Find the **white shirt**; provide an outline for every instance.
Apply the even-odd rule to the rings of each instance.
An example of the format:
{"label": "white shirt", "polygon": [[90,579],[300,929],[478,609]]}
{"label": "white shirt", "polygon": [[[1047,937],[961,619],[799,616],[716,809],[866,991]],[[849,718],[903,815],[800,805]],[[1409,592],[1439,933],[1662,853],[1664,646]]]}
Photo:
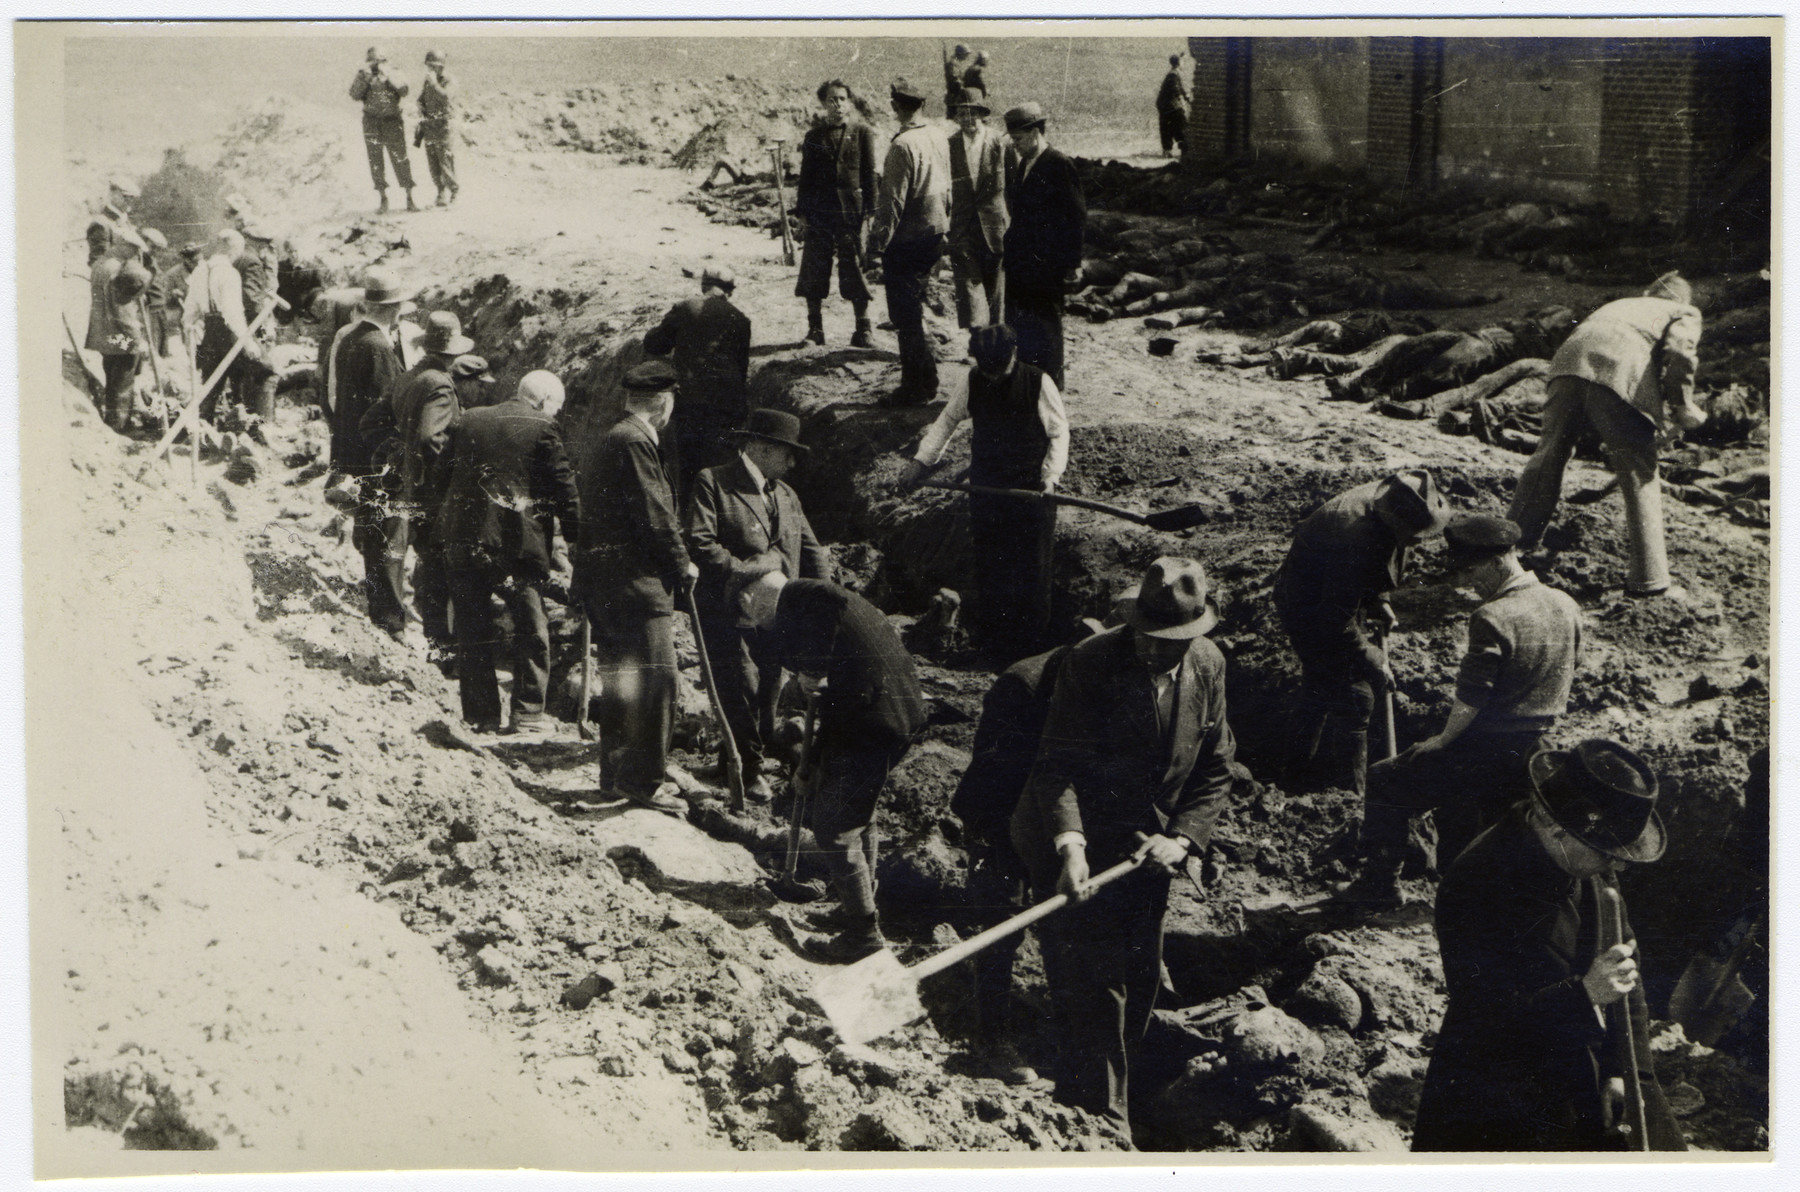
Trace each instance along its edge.
{"label": "white shirt", "polygon": [[248,329],[244,313],[241,278],[230,258],[221,252],[203,261],[190,276],[188,293],[183,305],[183,322],[191,325],[198,324],[210,311],[216,311],[240,340],[248,340]]}
{"label": "white shirt", "polygon": [[648,432],[653,442],[660,447],[660,433],[652,421],[640,412],[630,411],[627,416],[637,419]]}
{"label": "white shirt", "polygon": [[[1046,374],[1041,381],[1037,413],[1050,441],[1040,470],[1040,483],[1052,487],[1059,483],[1068,463],[1069,429],[1064,404],[1053,379]],[[937,463],[956,428],[969,417],[969,373],[965,372],[954,386],[943,410],[925,433],[914,458],[927,467]]]}

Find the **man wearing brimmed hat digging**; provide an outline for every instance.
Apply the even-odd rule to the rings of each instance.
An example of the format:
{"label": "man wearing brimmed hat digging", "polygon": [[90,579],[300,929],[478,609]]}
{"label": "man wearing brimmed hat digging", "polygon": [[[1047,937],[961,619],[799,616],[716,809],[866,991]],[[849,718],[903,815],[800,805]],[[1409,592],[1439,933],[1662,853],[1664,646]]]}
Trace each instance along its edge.
{"label": "man wearing brimmed hat digging", "polygon": [[936,361],[922,322],[927,281],[944,250],[949,229],[950,181],[949,146],[941,129],[922,118],[923,91],[905,78],[896,78],[890,85],[890,106],[900,125],[891,142],[882,173],[879,198],[870,235],[871,256],[881,256],[888,311],[898,341],[901,369],[901,385],[888,399],[894,404],[919,404],[936,398],[938,378]]}
{"label": "man wearing brimmed hat digging", "polygon": [[1451,712],[1441,731],[1372,768],[1361,835],[1372,879],[1392,881],[1395,864],[1404,859],[1410,816],[1432,808],[1437,836],[1436,867],[1445,870],[1481,829],[1496,821],[1524,790],[1526,761],[1565,711],[1581,648],[1581,616],[1575,600],[1566,593],[1549,587],[1521,567],[1516,549],[1520,534],[1516,524],[1494,514],[1462,514],[1444,529],[1452,577],[1474,588],[1483,601],[1470,618],[1468,646],[1461,663]]}
{"label": "man wearing brimmed hat digging", "polygon": [[[1063,662],[1033,772],[1012,819],[1013,842],[1039,893],[1068,892],[1078,904],[1044,922],[1045,964],[1064,1053],[1058,1068],[1057,1097],[1128,1127],[1129,1058],[1145,1037],[1160,981],[1162,930],[1171,879],[1193,855],[1203,855],[1231,789],[1235,740],[1226,718],[1225,659],[1205,635],[1218,622],[1203,567],[1194,560],[1164,556],[1149,566],[1140,585],[1117,602],[1124,626],[1092,636],[1074,647]],[[1146,849],[1147,868],[1087,896],[1088,877],[1133,855]]]}
{"label": "man wearing brimmed hat digging", "polygon": [[1377,693],[1393,685],[1384,641],[1395,620],[1385,594],[1401,585],[1409,545],[1442,530],[1451,512],[1429,471],[1414,469],[1358,486],[1329,500],[1299,524],[1285,561],[1274,578],[1275,607],[1301,665],[1301,688],[1290,740],[1286,783],[1294,790],[1336,785],[1362,793],[1366,790],[1368,729]]}
{"label": "man wearing brimmed hat digging", "polygon": [[950,138],[951,209],[948,245],[955,279],[958,325],[964,329],[999,321],[1002,314],[998,292],[1002,250],[1008,222],[1005,201],[1006,143],[984,122],[990,111],[982,91],[973,89],[959,92],[951,111],[960,131]]}
{"label": "man wearing brimmed hat digging", "polygon": [[701,471],[686,516],[686,543],[700,570],[696,601],[722,704],[743,764],[749,798],[766,803],[773,793],[762,771],[766,742],[773,733],[782,669],[765,634],[750,623],[728,594],[732,586],[775,569],[794,579],[833,579],[832,557],[815,536],[794,490],[784,479],[806,448],[799,441],[800,422],[794,415],[770,409],[756,409],[738,435],[738,451],[733,461]]}
{"label": "man wearing brimmed hat digging", "polygon": [[1656,811],[1657,779],[1642,759],[1611,740],[1585,740],[1571,749],[1538,752],[1529,763],[1530,794],[1464,852],[1446,874],[1437,897],[1436,924],[1449,1000],[1423,1089],[1412,1140],[1415,1151],[1578,1151],[1646,1149],[1642,1138],[1621,1136],[1618,1127],[1639,1090],[1630,1087],[1634,1051],[1650,1150],[1684,1150],[1685,1144],[1655,1076],[1636,943],[1613,877],[1623,864],[1655,861],[1665,849],[1664,826]]}

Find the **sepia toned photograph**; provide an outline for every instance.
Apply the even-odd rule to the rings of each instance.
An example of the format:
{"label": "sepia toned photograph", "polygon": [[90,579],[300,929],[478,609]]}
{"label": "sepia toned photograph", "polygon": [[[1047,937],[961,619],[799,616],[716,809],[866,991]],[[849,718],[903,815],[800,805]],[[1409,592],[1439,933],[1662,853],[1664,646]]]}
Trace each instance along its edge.
{"label": "sepia toned photograph", "polygon": [[1208,20],[14,22],[32,1173],[37,1177],[465,1169],[597,1172],[1389,1162],[1766,1162],[1771,1154],[1772,357],[1783,20]]}

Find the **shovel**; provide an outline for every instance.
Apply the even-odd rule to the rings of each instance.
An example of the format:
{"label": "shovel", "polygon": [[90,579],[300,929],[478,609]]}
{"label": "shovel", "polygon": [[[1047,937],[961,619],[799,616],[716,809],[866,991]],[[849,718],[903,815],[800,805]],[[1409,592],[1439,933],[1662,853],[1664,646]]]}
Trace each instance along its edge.
{"label": "shovel", "polygon": [[590,720],[590,714],[593,668],[591,622],[584,611],[582,621],[581,644],[582,664],[579,697],[579,707],[576,722],[576,728],[579,738],[584,741],[594,741],[597,736]]}
{"label": "shovel", "polygon": [[[815,981],[812,994],[845,1044],[862,1045],[925,1016],[918,994],[918,984],[923,979],[950,968],[992,944],[1054,913],[1071,901],[1067,894],[1059,894],[917,965],[904,968],[892,952],[883,949],[851,965],[826,972]],[[1139,868],[1148,852],[1142,848],[1131,857],[1091,878],[1086,885],[1093,891]]]}
{"label": "shovel", "polygon": [[1162,532],[1173,532],[1191,528],[1204,522],[1209,515],[1205,509],[1197,505],[1187,505],[1145,514],[1085,498],[1055,493],[926,480],[921,482],[922,487],[967,493],[1038,499],[1052,503],[1090,509]]}
{"label": "shovel", "polygon": [[731,797],[730,809],[741,813],[746,807],[746,793],[742,762],[715,680],[701,626],[692,584],[684,584],[684,597],[693,629],[704,684],[714,711],[719,721],[725,758],[728,785]]}
{"label": "shovel", "polygon": [[814,777],[813,772],[818,694],[816,690],[807,697],[806,718],[801,751],[791,784],[792,802],[786,855],[783,874],[771,883],[772,891],[785,902],[803,903],[816,901],[823,895],[816,885],[798,880],[797,869],[804,822],[805,788]]}
{"label": "shovel", "polygon": [[1764,922],[1763,912],[1759,913],[1747,923],[1741,919],[1732,931],[1738,937],[1730,952],[1721,959],[1716,954],[1696,953],[1678,980],[1669,1002],[1669,1017],[1682,1025],[1690,1039],[1711,1047],[1748,1011],[1757,998],[1737,975]]}

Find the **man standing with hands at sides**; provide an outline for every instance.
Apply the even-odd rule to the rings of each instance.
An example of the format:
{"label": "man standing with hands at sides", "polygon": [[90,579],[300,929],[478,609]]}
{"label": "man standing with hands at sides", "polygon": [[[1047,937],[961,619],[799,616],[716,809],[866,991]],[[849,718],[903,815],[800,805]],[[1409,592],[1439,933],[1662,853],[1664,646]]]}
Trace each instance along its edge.
{"label": "man standing with hands at sides", "polygon": [[960,132],[950,138],[952,192],[949,246],[956,285],[958,324],[965,329],[1000,320],[998,288],[1002,249],[1007,226],[1005,144],[984,122],[990,111],[980,90],[961,91],[953,111]]}
{"label": "man standing with hands at sides", "polygon": [[1059,390],[1065,390],[1063,322],[1065,292],[1079,279],[1086,215],[1085,202],[1073,164],[1045,141],[1047,118],[1040,104],[1031,101],[1007,112],[1005,120],[1014,151],[1008,161],[1005,199],[1010,221],[1004,238],[1005,320],[1017,333],[1020,359],[1042,370],[1054,380]]}
{"label": "man standing with hands at sides", "polygon": [[[1037,368],[1020,360],[1011,326],[977,326],[971,333],[971,352],[976,361],[927,432],[901,477],[901,487],[912,488],[940,458],[951,435],[965,418],[972,421],[970,484],[1051,493],[1059,482],[1068,459],[1069,427],[1057,384]],[[1003,666],[1044,648],[1050,622],[1052,565],[1057,506],[1046,500],[973,493],[968,498],[979,599],[974,612],[983,647]]]}
{"label": "man standing with hands at sides", "polygon": [[855,118],[855,101],[846,82],[831,78],[817,89],[825,117],[808,130],[802,143],[796,207],[804,234],[795,295],[806,299],[808,310],[807,342],[824,346],[822,303],[829,293],[833,259],[837,260],[839,295],[852,305],[856,322],[851,347],[873,347],[868,307],[872,297],[862,270],[864,219],[873,211],[878,199],[875,134],[867,124]]}
{"label": "man standing with hands at sides", "polygon": [[[1109,1118],[1129,1141],[1128,1077],[1131,1055],[1144,1039],[1160,982],[1163,922],[1171,880],[1192,856],[1203,854],[1231,791],[1235,741],[1226,719],[1225,660],[1205,635],[1218,623],[1203,567],[1195,560],[1164,556],[1116,603],[1125,625],[1093,636],[1070,649],[1058,677],[1035,766],[1012,820],[1013,842],[1041,897],[1054,891],[1070,895],[1075,905],[1044,921],[1045,966],[1065,1055],[1058,1067],[1058,1099]],[[1095,892],[1087,887],[1089,876],[1138,854],[1148,866]]]}
{"label": "man standing with hands at sides", "polygon": [[670,443],[663,445],[677,507],[687,502],[695,476],[703,469],[731,458],[733,434],[749,414],[748,374],[752,333],[751,320],[730,300],[735,288],[735,275],[724,265],[709,265],[701,270],[701,294],[676,303],[642,340],[645,353],[669,358],[680,386],[681,408],[670,427]]}
{"label": "man standing with hands at sides", "polygon": [[430,50],[425,56],[426,71],[418,99],[420,117],[414,139],[424,147],[432,180],[437,191],[435,205],[442,207],[454,202],[459,189],[455,169],[454,144],[454,111],[450,81],[445,72],[446,58],[438,50]]}
{"label": "man standing with hands at sides", "polygon": [[886,948],[875,900],[875,874],[878,844],[871,820],[890,772],[925,725],[926,710],[914,663],[884,615],[863,597],[824,580],[794,579],[773,570],[731,589],[746,619],[770,639],[772,661],[795,674],[817,700],[817,719],[809,771],[795,776],[812,790],[813,830],[822,860],[839,898],[837,934],[810,949],[818,960],[848,964]]}
{"label": "man standing with hands at sides", "polygon": [[622,381],[626,412],[602,437],[580,479],[584,534],[574,567],[574,590],[589,616],[602,673],[600,797],[622,797],[640,806],[679,816],[686,808],[664,777],[672,727],[677,674],[672,625],[676,591],[688,590],[700,574],[684,546],[674,498],[663,464],[661,442],[675,409],[677,376],[670,362],[652,357],[628,371]]}
{"label": "man standing with hands at sides", "polygon": [[833,579],[831,554],[817,541],[795,492],[783,479],[806,448],[798,442],[799,421],[793,414],[758,408],[739,435],[738,456],[731,462],[701,471],[687,512],[687,542],[701,573],[695,596],[724,714],[742,760],[748,799],[768,803],[773,793],[763,770],[765,745],[774,727],[782,670],[765,635],[750,624],[727,594],[735,581],[740,584],[775,569],[794,579]]}
{"label": "man standing with hands at sides", "polygon": [[[1412,1145],[1414,1151],[1685,1151],[1683,1136],[1655,1077],[1638,949],[1614,876],[1625,864],[1653,862],[1665,851],[1665,829],[1656,811],[1657,779],[1642,759],[1615,741],[1593,739],[1566,751],[1542,750],[1529,763],[1530,793],[1456,859],[1440,886],[1435,921],[1449,1000],[1419,1102]],[[1644,1134],[1626,1131],[1642,1096]]]}
{"label": "man standing with hands at sides", "polygon": [[950,183],[949,146],[942,130],[922,117],[923,92],[903,77],[890,84],[890,105],[901,126],[892,139],[882,173],[879,199],[870,236],[871,256],[881,256],[889,315],[898,341],[902,383],[887,401],[895,405],[923,404],[936,398],[938,378],[936,361],[924,329],[923,312],[928,277],[944,250],[949,227]]}
{"label": "man standing with hands at sides", "polygon": [[1170,55],[1169,69],[1161,84],[1156,101],[1163,157],[1171,157],[1175,146],[1184,146],[1190,99],[1187,85],[1180,72],[1181,54]]}
{"label": "man standing with hands at sides", "polygon": [[414,186],[407,149],[401,103],[409,88],[408,84],[384,71],[385,56],[374,46],[367,50],[365,66],[355,76],[349,90],[349,97],[363,105],[363,135],[373,184],[380,196],[378,213],[389,212],[386,175],[383,154],[392,160],[395,176],[406,193],[406,211],[417,212],[412,193]]}

